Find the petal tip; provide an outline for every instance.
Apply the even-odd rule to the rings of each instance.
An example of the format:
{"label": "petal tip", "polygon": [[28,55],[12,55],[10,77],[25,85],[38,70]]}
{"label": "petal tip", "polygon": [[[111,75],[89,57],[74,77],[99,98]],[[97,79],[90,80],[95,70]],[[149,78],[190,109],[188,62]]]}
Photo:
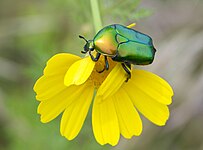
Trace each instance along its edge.
{"label": "petal tip", "polygon": [[66,135],[64,135],[65,138],[70,141],[74,139],[75,137],[70,136]]}
{"label": "petal tip", "polygon": [[40,120],[43,124],[44,122],[44,124],[49,122],[49,120],[45,119],[41,114]]}

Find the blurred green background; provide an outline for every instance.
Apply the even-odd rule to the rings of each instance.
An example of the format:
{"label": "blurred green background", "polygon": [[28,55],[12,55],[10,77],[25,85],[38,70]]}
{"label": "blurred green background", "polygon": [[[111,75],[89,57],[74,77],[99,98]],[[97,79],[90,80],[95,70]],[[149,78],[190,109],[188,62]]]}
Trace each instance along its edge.
{"label": "blurred green background", "polygon": [[92,132],[91,123],[91,117],[90,112],[87,118],[81,132],[74,141],[69,141],[62,137],[59,132],[60,116],[53,121],[47,124],[42,124],[36,111],[38,103],[35,99],[35,94],[32,89],[35,82],[41,75],[47,60],[56,53],[67,52],[79,55],[85,42],[78,38],[79,33],[91,40],[95,34],[94,30],[89,0],[54,0],[50,1],[40,0],[20,0],[16,1],[10,0],[1,0],[0,5],[0,150],[22,150],[26,149],[33,150],[61,150],[65,149],[98,150],[102,149],[125,150],[172,150],[203,150],[203,41],[203,0],[156,0],[152,1],[148,0],[143,1],[137,0],[100,0],[100,7],[103,21],[103,25],[115,23],[126,25],[134,22],[138,23],[135,29],[148,34],[153,37],[157,51],[155,60],[153,64],[141,69],[147,69],[159,75],[167,80],[172,86],[175,92],[172,105],[170,105],[171,115],[170,119],[165,127],[158,127],[143,118],[144,129],[142,135],[128,140],[122,138],[116,147],[112,147],[108,145],[100,146],[95,140]]}

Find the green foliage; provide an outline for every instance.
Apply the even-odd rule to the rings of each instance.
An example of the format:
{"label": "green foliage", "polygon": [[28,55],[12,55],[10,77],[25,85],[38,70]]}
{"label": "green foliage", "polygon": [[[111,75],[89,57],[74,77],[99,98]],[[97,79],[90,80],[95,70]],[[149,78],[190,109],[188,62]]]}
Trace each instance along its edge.
{"label": "green foliage", "polygon": [[111,1],[105,0],[103,0],[101,1],[107,5],[102,5],[102,15],[105,20],[113,20],[114,22],[118,22],[122,24],[126,24],[134,22],[136,22],[141,19],[145,18],[151,15],[152,13],[152,11],[148,9],[138,7],[140,6],[141,0],[124,0],[126,1],[120,0],[115,0]]}

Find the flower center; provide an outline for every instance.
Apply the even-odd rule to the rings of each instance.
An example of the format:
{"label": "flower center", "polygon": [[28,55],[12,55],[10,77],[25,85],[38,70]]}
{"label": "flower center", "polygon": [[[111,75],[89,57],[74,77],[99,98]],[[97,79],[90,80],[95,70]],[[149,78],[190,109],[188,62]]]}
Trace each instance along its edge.
{"label": "flower center", "polygon": [[93,70],[90,77],[89,76],[89,80],[93,83],[95,88],[98,89],[99,87],[103,82],[114,67],[115,67],[116,63],[117,62],[114,62],[111,58],[107,57],[108,62],[109,66],[109,68],[107,71],[106,69],[105,65],[106,67],[104,56],[101,56],[99,60],[97,61]]}

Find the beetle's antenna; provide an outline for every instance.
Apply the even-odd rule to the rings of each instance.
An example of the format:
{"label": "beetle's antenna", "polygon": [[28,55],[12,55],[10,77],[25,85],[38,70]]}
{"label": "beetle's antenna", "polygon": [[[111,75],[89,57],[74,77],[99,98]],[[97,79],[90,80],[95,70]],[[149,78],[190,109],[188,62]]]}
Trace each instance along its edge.
{"label": "beetle's antenna", "polygon": [[83,39],[88,43],[87,39],[84,37],[80,35],[79,34],[79,38],[82,38]]}

